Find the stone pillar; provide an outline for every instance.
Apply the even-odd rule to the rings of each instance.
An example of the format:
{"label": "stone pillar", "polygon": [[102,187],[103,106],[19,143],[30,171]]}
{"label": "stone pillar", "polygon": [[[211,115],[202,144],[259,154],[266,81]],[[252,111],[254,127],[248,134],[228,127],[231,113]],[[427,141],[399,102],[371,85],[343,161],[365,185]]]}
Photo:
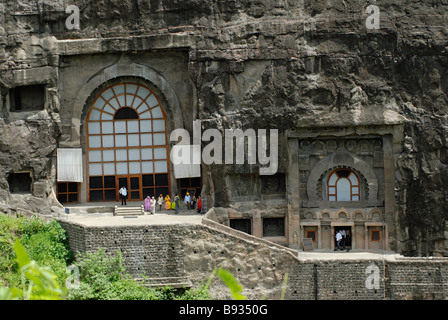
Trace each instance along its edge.
{"label": "stone pillar", "polygon": [[317,249],[322,249],[322,226],[320,222],[319,222],[317,230],[318,245]]}
{"label": "stone pillar", "polygon": [[[297,139],[288,139],[288,162],[287,185],[287,195],[288,207],[287,216],[288,214],[287,222],[288,220],[287,226],[288,246],[295,249],[299,249],[301,241],[303,235],[300,231],[300,198],[299,194],[300,188],[299,163],[299,147]],[[299,239],[294,240],[294,233],[299,234]]]}
{"label": "stone pillar", "polygon": [[252,229],[253,235],[257,237],[262,238],[263,236],[263,231],[261,213],[259,212],[255,212],[252,217],[252,224],[253,222]]}
{"label": "stone pillar", "polygon": [[[384,203],[385,209],[383,221],[387,224],[394,225],[393,217],[395,210],[395,199],[394,190],[395,172],[394,165],[393,146],[392,135],[384,135],[383,138],[384,165],[384,174],[385,180],[384,193],[385,199]],[[386,233],[387,228],[384,228],[385,246],[384,250],[390,250],[390,244],[389,246],[388,236]]]}
{"label": "stone pillar", "polygon": [[370,237],[367,223],[365,223],[364,232],[365,236],[364,238],[364,242],[365,250],[368,250],[369,248],[369,235]]}

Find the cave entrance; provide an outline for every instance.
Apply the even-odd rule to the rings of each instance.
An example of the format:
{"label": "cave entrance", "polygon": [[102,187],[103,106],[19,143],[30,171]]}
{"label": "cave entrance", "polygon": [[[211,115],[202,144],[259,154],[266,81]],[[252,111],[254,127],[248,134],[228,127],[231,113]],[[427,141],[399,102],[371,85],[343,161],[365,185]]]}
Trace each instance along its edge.
{"label": "cave entrance", "polygon": [[27,194],[31,193],[31,189],[32,181],[31,172],[18,172],[14,173],[10,173],[8,177],[8,179],[9,189],[10,193],[19,194]]}
{"label": "cave entrance", "polygon": [[348,250],[352,249],[352,227],[350,226],[335,226],[334,229],[334,238],[333,236],[334,242],[334,248],[337,249],[336,235],[340,230],[342,237],[342,239],[340,245],[342,250],[344,248]]}
{"label": "cave entrance", "polygon": [[45,99],[45,85],[29,85],[27,86],[21,86],[10,90],[10,111],[14,112],[27,111],[38,111],[44,109]]}

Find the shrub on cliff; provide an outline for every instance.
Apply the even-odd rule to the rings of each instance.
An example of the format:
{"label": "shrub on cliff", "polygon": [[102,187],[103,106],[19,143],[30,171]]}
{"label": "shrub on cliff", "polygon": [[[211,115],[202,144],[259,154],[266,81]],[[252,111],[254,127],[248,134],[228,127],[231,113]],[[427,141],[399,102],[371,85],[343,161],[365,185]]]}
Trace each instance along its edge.
{"label": "shrub on cliff", "polygon": [[95,252],[89,252],[78,255],[75,264],[79,269],[79,285],[69,291],[68,299],[79,300],[161,300],[184,299],[192,300],[197,299],[209,299],[208,290],[202,290],[202,288],[195,288],[188,290],[182,295],[178,296],[174,291],[169,288],[162,288],[156,289],[147,287],[143,284],[133,279],[125,270],[123,259],[120,251],[115,252],[115,254],[107,254],[102,247]]}
{"label": "shrub on cliff", "polygon": [[48,266],[57,277],[60,285],[64,287],[67,276],[66,271],[66,267],[73,258],[73,254],[68,248],[68,242],[65,230],[59,224],[56,220],[47,222],[36,217],[29,218],[20,216],[14,217],[0,213],[0,285],[9,286],[18,286],[21,280],[21,276],[14,251],[14,243],[18,238],[28,254],[30,259],[36,261],[37,265]]}

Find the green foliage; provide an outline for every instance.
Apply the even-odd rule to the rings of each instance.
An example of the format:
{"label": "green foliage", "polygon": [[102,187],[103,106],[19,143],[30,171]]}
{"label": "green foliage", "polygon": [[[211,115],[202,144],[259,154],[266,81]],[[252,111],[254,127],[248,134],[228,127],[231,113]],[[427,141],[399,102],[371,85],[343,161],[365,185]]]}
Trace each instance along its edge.
{"label": "green foliage", "polygon": [[21,282],[22,290],[14,287],[10,288],[4,287],[0,288],[0,300],[7,300],[20,299],[27,300],[59,300],[65,295],[65,291],[61,289],[57,280],[57,276],[48,268],[39,266],[35,261],[30,259],[24,248],[21,244],[19,240],[15,240],[14,248],[21,278]]}
{"label": "green foliage", "polygon": [[74,259],[73,253],[69,250],[66,233],[56,220],[47,222],[37,218],[16,217],[0,214],[0,299],[60,299],[65,297],[69,299],[92,300],[201,300],[210,299],[209,286],[216,275],[228,286],[234,299],[247,299],[241,294],[242,287],[229,271],[221,268],[215,270],[204,285],[186,290],[180,295],[172,288],[167,287],[155,289],[149,288],[133,279],[125,270],[123,258],[119,251],[114,255],[107,255],[103,248],[94,253],[80,254],[74,264],[79,268],[80,272],[79,286],[66,291],[65,282],[68,276],[66,269],[68,265],[73,263]]}
{"label": "green foliage", "polygon": [[19,271],[13,247],[16,239],[20,239],[21,243],[32,260],[36,261],[37,265],[50,266],[51,270],[55,273],[59,281],[59,285],[63,287],[67,275],[65,271],[67,265],[73,258],[73,254],[68,248],[68,242],[65,230],[59,224],[56,220],[48,222],[36,217],[28,218],[21,216],[16,217],[0,214],[0,285],[17,286],[21,283],[21,274]]}
{"label": "green foliage", "polygon": [[153,290],[145,287],[136,282],[128,273],[126,273],[121,252],[117,251],[115,255],[107,255],[104,249],[100,248],[97,252],[90,252],[78,255],[76,265],[80,271],[80,284],[78,288],[74,288],[70,290],[68,298],[75,300],[153,300],[158,298],[157,293]]}
{"label": "green foliage", "polygon": [[211,300],[210,291],[209,293],[209,288],[207,285],[203,285],[195,288],[191,288],[191,289],[185,291],[184,294],[174,297],[175,300]]}
{"label": "green foliage", "polygon": [[[14,248],[13,247],[15,240],[19,235],[19,220],[12,217],[6,215],[0,214],[0,285],[8,285],[12,278],[20,279],[20,275],[16,275],[17,269],[17,264],[15,260]],[[17,280],[13,280],[12,282],[17,282]]]}
{"label": "green foliage", "polygon": [[287,287],[288,277],[288,273],[286,273],[284,278],[284,282],[283,283],[281,296],[280,300],[284,300],[285,298]]}
{"label": "green foliage", "polygon": [[[207,285],[204,287],[208,288],[215,275],[217,275],[225,285],[229,288],[231,296],[235,300],[246,300],[247,298],[246,296],[242,295],[243,287],[233,275],[230,271],[229,271],[220,267],[215,269],[210,277]],[[279,299],[284,300],[287,288],[288,277],[288,273],[286,273],[284,279],[282,287],[281,298]],[[265,297],[260,298],[263,300]]]}
{"label": "green foliage", "polygon": [[[65,231],[56,220],[46,222],[36,217],[28,218],[22,216],[14,217],[6,215],[0,213],[0,299],[54,299],[62,297],[60,293],[69,275],[66,271],[67,266],[73,263],[74,258],[73,254],[68,248],[68,241]],[[117,299],[124,300],[136,300],[209,299],[208,288],[192,288],[180,296],[171,288],[163,288],[157,289],[149,288],[134,280],[125,270],[122,256],[119,252],[115,255],[106,255],[103,248],[97,252],[80,255],[75,264],[80,268],[80,282],[78,288],[71,288],[67,293],[68,299],[107,300]],[[14,249],[14,244],[19,238],[22,245],[16,247],[17,253]],[[38,266],[50,266],[44,268]]]}
{"label": "green foliage", "polygon": [[79,255],[75,264],[79,269],[80,273],[80,283],[78,288],[74,288],[69,291],[68,299],[77,300],[169,300],[180,299],[184,300],[199,299],[209,299],[208,291],[198,288],[187,290],[183,295],[177,296],[171,288],[161,288],[157,289],[149,288],[133,279],[131,275],[126,272],[123,263],[122,253],[118,251],[114,254],[108,255],[102,247],[95,252],[80,254]]}
{"label": "green foliage", "polygon": [[97,252],[80,254],[77,259],[76,264],[80,271],[80,283],[79,288],[75,288],[70,290],[68,298],[76,300],[112,300],[123,299],[121,300],[148,299],[155,298],[152,292],[148,294],[141,289],[147,289],[140,286],[125,272],[122,255],[119,251],[114,255],[107,255],[104,249],[100,248]]}
{"label": "green foliage", "polygon": [[243,290],[243,288],[238,281],[233,275],[230,271],[227,270],[220,267],[216,270],[216,272],[218,276],[224,283],[229,289],[231,294],[232,298],[236,300],[246,300],[247,298],[243,295],[241,294]]}

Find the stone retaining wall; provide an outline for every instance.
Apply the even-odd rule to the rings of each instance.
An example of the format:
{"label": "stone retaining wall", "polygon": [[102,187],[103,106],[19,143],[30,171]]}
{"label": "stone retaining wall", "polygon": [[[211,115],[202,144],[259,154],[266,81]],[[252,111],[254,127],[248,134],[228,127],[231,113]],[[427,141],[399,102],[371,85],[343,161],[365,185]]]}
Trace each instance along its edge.
{"label": "stone retaining wall", "polygon": [[[68,232],[71,249],[76,252],[94,251],[103,246],[110,253],[120,250],[123,255],[127,269],[136,279],[144,273],[154,279],[173,278],[196,286],[207,280],[214,268],[221,266],[232,272],[244,287],[244,294],[250,299],[280,299],[284,278],[288,275],[286,299],[441,299],[448,298],[448,291],[445,285],[448,272],[448,260],[443,258],[438,259],[422,258],[415,259],[407,258],[396,260],[320,260],[310,261],[300,260],[292,250],[240,232],[221,225],[217,226],[212,223],[197,225],[190,224],[112,227],[87,227],[71,222],[59,221]],[[211,287],[212,295],[221,298],[229,298],[228,291],[219,280],[215,278]],[[366,281],[373,273],[367,272],[369,267],[376,270],[378,277],[377,286],[366,287]]]}

